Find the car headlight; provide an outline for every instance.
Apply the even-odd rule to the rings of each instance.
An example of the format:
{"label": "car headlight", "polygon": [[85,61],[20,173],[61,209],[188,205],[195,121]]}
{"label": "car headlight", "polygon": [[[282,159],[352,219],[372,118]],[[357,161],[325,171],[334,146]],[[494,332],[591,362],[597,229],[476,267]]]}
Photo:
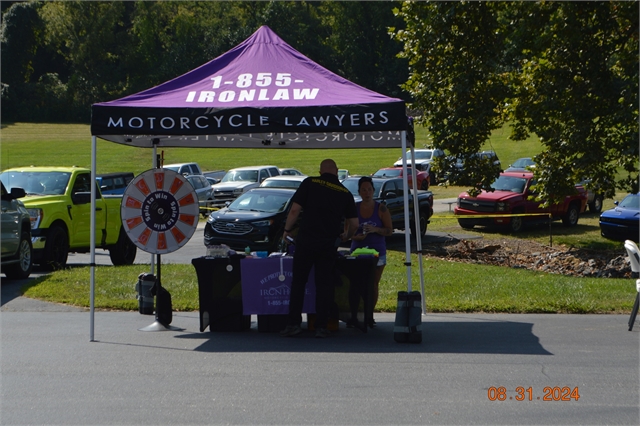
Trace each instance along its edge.
{"label": "car headlight", "polygon": [[461,205],[461,198],[457,198],[457,207],[460,207]]}
{"label": "car headlight", "polygon": [[43,217],[43,210],[41,209],[35,208],[31,208],[27,210],[30,216],[30,219],[31,229],[38,229],[40,224],[41,224]]}
{"label": "car headlight", "polygon": [[509,207],[508,203],[504,202],[498,202],[496,205],[496,210],[500,212],[508,211]]}
{"label": "car headlight", "polygon": [[260,221],[252,222],[252,226],[253,225],[257,227],[263,227],[270,226],[273,222],[273,220],[262,220]]}
{"label": "car headlight", "polygon": [[212,214],[210,214],[207,219],[208,224],[209,223],[211,223],[215,222],[215,219]]}
{"label": "car headlight", "polygon": [[245,191],[241,188],[237,189],[235,189],[233,190],[233,194],[237,196],[242,194]]}

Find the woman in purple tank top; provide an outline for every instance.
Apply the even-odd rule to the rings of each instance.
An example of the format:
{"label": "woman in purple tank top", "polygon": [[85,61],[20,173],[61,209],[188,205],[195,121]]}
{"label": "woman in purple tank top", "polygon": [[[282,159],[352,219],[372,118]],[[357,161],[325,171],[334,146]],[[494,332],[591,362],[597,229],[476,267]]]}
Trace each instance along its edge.
{"label": "woman in purple tank top", "polygon": [[377,304],[379,291],[379,283],[386,264],[386,246],[385,237],[392,235],[393,230],[391,216],[386,204],[377,202],[373,198],[374,191],[372,179],[366,176],[359,179],[358,184],[358,192],[363,200],[355,205],[358,213],[359,226],[356,232],[352,238],[351,251],[361,247],[367,247],[371,249],[375,249],[379,254],[374,283],[373,300],[373,308]]}

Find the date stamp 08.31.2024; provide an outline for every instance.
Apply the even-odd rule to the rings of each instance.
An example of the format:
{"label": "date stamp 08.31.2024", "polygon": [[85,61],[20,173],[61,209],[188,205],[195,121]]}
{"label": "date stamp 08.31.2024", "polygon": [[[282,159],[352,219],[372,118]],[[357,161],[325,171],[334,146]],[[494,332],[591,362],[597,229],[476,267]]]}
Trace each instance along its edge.
{"label": "date stamp 08.31.2024", "polygon": [[526,387],[520,386],[515,388],[515,392],[502,386],[498,387],[493,386],[488,388],[487,396],[490,401],[509,401],[507,400],[517,401],[578,401],[580,396],[578,387],[571,388],[566,386],[562,387],[557,386],[553,387],[550,386],[544,387],[541,395],[534,391],[532,387]]}

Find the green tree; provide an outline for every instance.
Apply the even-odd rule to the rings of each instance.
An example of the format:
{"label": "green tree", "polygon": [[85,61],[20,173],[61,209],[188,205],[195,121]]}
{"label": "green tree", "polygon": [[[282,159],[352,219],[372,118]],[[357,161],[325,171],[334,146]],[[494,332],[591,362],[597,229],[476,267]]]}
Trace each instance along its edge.
{"label": "green tree", "polygon": [[[414,106],[421,114],[417,122],[428,126],[436,145],[455,155],[467,155],[478,150],[491,131],[507,120],[513,123],[512,140],[521,140],[533,133],[540,138],[544,150],[536,157],[539,200],[558,200],[574,190],[574,184],[586,177],[592,179],[590,184],[611,197],[616,188],[637,192],[638,185],[638,2],[462,2],[405,2],[397,13],[406,21],[406,30],[395,30],[395,37],[404,43],[403,56],[409,60],[410,77],[405,86],[415,98]],[[498,171],[474,169],[472,173],[473,182],[483,178],[484,187]]]}
{"label": "green tree", "polygon": [[[469,192],[476,193],[483,188],[487,188],[500,172],[499,167],[470,154],[477,152],[489,137],[492,130],[501,127],[503,116],[503,103],[508,91],[503,61],[504,32],[497,13],[502,7],[501,3],[451,2],[404,2],[401,9],[395,11],[406,23],[406,29],[395,30],[395,38],[404,43],[404,50],[401,55],[409,61],[409,78],[404,87],[414,98],[412,108],[420,113],[415,119],[417,124],[427,126],[435,147],[445,149],[453,157],[465,158],[465,170],[469,181],[477,183]],[[436,167],[441,171],[452,168],[454,158],[443,159]]]}
{"label": "green tree", "polygon": [[397,57],[403,46],[388,35],[389,27],[404,28],[402,19],[394,15],[391,5],[387,2],[338,2],[322,2],[320,6],[321,18],[326,29],[325,43],[331,56],[323,58],[321,63],[335,72],[362,86],[389,96],[408,99],[407,93],[400,87],[408,78],[407,60]]}
{"label": "green tree", "polygon": [[42,33],[44,26],[38,14],[36,3],[15,3],[2,15],[2,24],[0,36],[0,49],[2,69],[2,90],[3,116],[10,121],[20,114],[20,101],[28,95],[28,85],[34,73],[36,57],[38,50],[39,38]]}
{"label": "green tree", "polygon": [[[88,121],[92,103],[114,99],[144,90],[183,74],[207,62],[234,47],[263,25],[268,25],[286,41],[305,55],[327,68],[370,89],[393,96],[403,97],[398,85],[406,79],[406,62],[394,56],[401,46],[387,35],[387,28],[392,22],[401,27],[402,20],[391,15],[392,2],[243,1],[33,1],[18,3],[4,10],[9,23],[2,46],[3,62],[3,109],[8,106],[6,95],[14,90],[5,79],[11,80],[12,71],[23,86],[23,95],[16,96],[15,116],[21,120],[56,119]],[[6,64],[20,64],[15,67]]]}
{"label": "green tree", "polygon": [[136,2],[135,8],[131,13],[132,27],[127,41],[130,47],[127,62],[127,74],[129,82],[128,93],[140,91],[181,75],[213,59],[226,51],[243,39],[235,34],[237,28],[246,28],[239,16],[235,2],[200,2],[162,1],[160,2]]}
{"label": "green tree", "polygon": [[94,2],[70,1],[68,2],[47,2],[42,6],[41,15],[46,23],[47,42],[56,48],[69,64],[70,72],[67,88],[77,104],[85,106],[86,114],[84,118],[88,118],[90,104],[97,101],[117,97],[127,91],[127,79],[123,62],[128,47],[127,32],[131,25],[128,19],[129,12],[136,4],[132,2]]}
{"label": "green tree", "polygon": [[[545,148],[536,158],[536,171],[542,199],[556,199],[573,190],[573,184],[589,176],[591,183],[608,197],[613,197],[616,188],[633,192],[638,191],[638,91],[638,2],[543,2],[529,5],[514,5],[513,16],[521,23],[520,31],[512,33],[512,41],[525,55],[519,58],[517,72],[513,74],[516,89],[511,104],[515,123],[513,138],[520,141],[530,133],[537,134]],[[534,30],[538,34],[533,44],[527,38]]]}

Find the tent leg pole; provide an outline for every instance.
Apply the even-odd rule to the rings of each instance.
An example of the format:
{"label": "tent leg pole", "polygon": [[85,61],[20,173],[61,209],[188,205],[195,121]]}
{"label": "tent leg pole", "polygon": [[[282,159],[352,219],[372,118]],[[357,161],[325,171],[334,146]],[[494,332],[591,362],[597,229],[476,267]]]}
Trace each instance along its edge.
{"label": "tent leg pole", "polygon": [[404,192],[403,190],[404,212],[405,236],[405,264],[407,268],[407,292],[412,292],[411,262],[411,252],[410,229],[409,211],[408,190],[408,183],[406,153],[407,146],[406,135],[406,131],[402,131],[401,134],[402,152],[403,174],[403,184]]}
{"label": "tent leg pole", "polygon": [[94,323],[95,307],[94,303],[95,293],[95,240],[96,218],[95,209],[96,211],[96,174],[97,140],[96,136],[92,136],[91,149],[91,180],[94,184],[91,187],[91,192],[90,235],[90,341],[94,342]]}
{"label": "tent leg pole", "polygon": [[411,164],[412,186],[413,207],[414,217],[414,228],[417,231],[415,236],[419,271],[422,306],[422,314],[426,314],[426,300],[425,300],[423,263],[422,252],[422,236],[420,232],[420,209],[418,197],[417,180],[417,172],[415,164],[415,151],[413,146],[411,146]]}

